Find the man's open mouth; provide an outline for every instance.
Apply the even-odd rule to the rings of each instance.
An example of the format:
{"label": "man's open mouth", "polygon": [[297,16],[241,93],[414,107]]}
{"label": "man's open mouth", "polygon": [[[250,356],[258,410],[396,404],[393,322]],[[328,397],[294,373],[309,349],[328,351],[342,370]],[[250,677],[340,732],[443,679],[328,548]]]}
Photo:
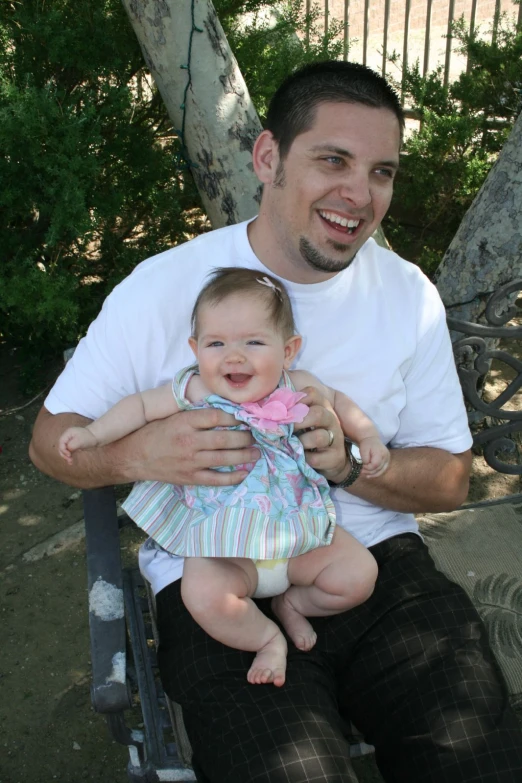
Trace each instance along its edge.
{"label": "man's open mouth", "polygon": [[333,228],[341,233],[348,234],[353,234],[358,227],[361,221],[360,219],[347,219],[335,213],[321,210],[319,213],[320,217]]}

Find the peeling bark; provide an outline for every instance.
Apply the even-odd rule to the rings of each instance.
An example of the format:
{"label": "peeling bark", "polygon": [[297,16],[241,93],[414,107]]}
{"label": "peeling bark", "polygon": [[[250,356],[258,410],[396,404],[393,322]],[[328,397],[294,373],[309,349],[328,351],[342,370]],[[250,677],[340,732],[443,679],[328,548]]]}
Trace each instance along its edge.
{"label": "peeling bark", "polygon": [[522,276],[522,118],[521,114],[489,175],[465,216],[437,272],[437,287],[450,315],[459,319],[475,321],[482,316],[488,296],[503,284]]}
{"label": "peeling bark", "polygon": [[[251,166],[251,153],[254,141],[262,129],[242,76],[212,4],[206,0],[194,0],[195,25],[204,32],[193,32],[192,52],[190,66],[191,85],[185,99],[185,144],[192,172],[206,211],[214,228],[239,222],[256,215],[259,203],[259,184]],[[154,78],[175,129],[181,129],[183,120],[183,97],[189,75],[186,69],[191,29],[191,3],[180,0],[123,0],[147,64]]]}

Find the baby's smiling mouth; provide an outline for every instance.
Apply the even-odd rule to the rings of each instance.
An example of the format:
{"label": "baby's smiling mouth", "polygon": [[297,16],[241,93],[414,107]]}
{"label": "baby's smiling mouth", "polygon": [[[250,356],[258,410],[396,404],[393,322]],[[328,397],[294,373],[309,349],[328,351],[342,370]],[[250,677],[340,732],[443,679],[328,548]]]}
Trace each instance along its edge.
{"label": "baby's smiling mouth", "polygon": [[229,382],[235,385],[242,385],[246,383],[251,377],[251,375],[236,373],[230,373],[225,376]]}

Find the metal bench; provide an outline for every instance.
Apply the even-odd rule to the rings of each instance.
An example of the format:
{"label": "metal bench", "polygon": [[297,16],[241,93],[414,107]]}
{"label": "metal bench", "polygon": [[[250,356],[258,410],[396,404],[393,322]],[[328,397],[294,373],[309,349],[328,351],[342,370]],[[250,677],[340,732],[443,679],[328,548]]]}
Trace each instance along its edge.
{"label": "metal bench", "polygon": [[[120,545],[120,529],[130,520],[118,512],[113,486],[83,492],[86,533],[92,673],[92,700],[95,710],[105,715],[113,738],[129,748],[128,776],[130,781],[206,781],[202,773],[192,770],[190,744],[184,730],[180,706],[170,702],[161,685],[156,659],[157,636],[154,619],[154,599],[136,568],[122,568]],[[517,462],[518,448],[512,436],[522,430],[522,412],[502,409],[522,386],[522,363],[508,351],[497,347],[498,339],[522,339],[522,327],[506,325],[520,312],[513,302],[514,294],[522,289],[522,280],[505,285],[490,298],[485,311],[485,324],[468,323],[448,317],[449,329],[461,335],[454,343],[454,352],[474,434],[474,446],[483,450],[484,459],[495,471],[522,475],[522,465]],[[492,360],[499,360],[510,366],[516,375],[496,400],[488,402],[483,396]],[[353,734],[350,738],[352,756],[361,755],[373,749]]]}

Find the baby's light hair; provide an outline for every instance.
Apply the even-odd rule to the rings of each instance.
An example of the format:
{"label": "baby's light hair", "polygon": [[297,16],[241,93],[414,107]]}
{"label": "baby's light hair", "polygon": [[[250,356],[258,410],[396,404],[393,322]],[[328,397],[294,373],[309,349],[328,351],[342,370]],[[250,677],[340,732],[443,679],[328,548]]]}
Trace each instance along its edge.
{"label": "baby's light hair", "polygon": [[197,338],[198,326],[198,316],[203,306],[216,306],[229,297],[236,294],[250,295],[265,303],[271,320],[275,328],[279,332],[287,339],[295,334],[295,325],[292,308],[288,294],[283,284],[275,278],[268,274],[250,269],[238,267],[216,268],[210,273],[210,278],[198,295],[191,316],[191,322],[192,336]]}

